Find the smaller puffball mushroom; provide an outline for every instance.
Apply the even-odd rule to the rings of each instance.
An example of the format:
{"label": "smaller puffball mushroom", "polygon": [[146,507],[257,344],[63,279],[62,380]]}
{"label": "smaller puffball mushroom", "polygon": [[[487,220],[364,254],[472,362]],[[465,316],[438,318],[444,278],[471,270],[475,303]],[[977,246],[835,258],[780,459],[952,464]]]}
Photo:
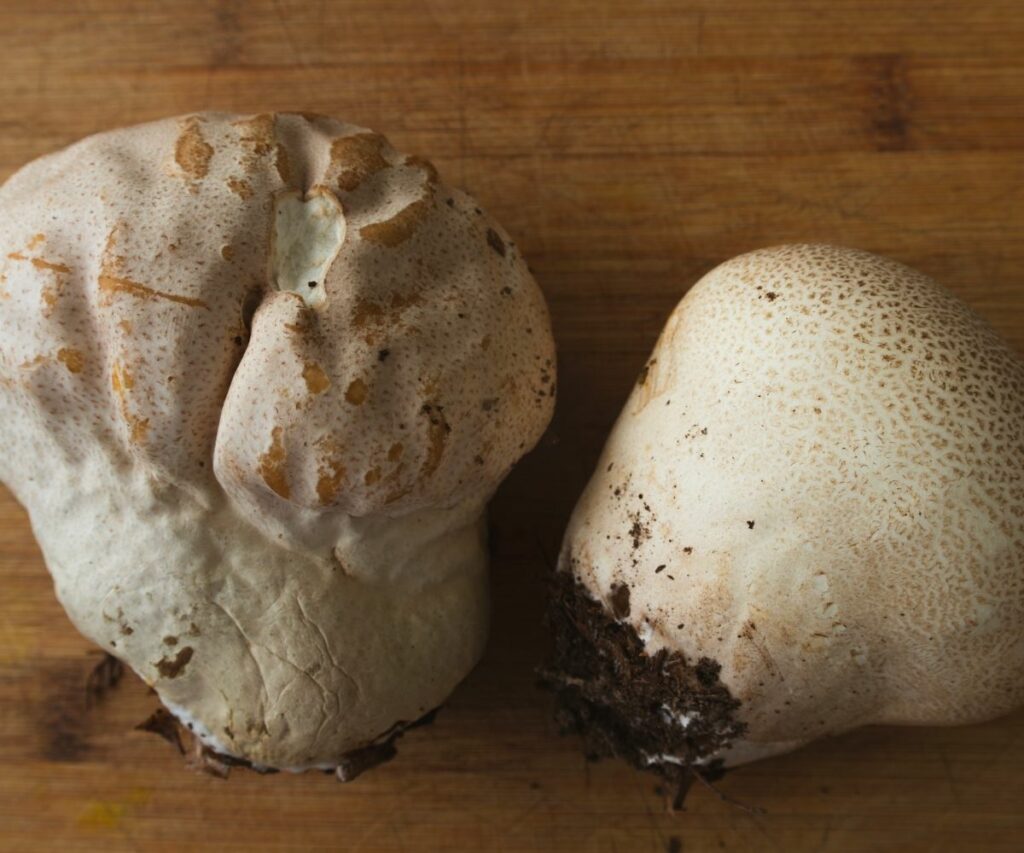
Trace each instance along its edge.
{"label": "smaller puffball mushroom", "polygon": [[[0,189],[0,413],[5,441],[0,476],[27,509],[61,602],[80,631],[135,670],[208,751],[262,768],[333,768],[343,780],[392,753],[391,740],[440,704],[480,658],[488,629],[485,505],[515,462],[539,440],[554,406],[554,350],[545,302],[514,242],[471,198],[446,186],[428,160],[399,153],[379,134],[324,116],[286,113],[249,116],[202,113],[99,134],[24,167]],[[162,730],[168,718],[160,714],[145,727]]]}
{"label": "smaller puffball mushroom", "polygon": [[784,752],[818,738],[868,724],[953,724],[980,721],[1008,712],[1024,700],[1024,362],[973,312],[926,277],[896,262],[860,251],[820,245],[795,245],[757,251],[721,264],[693,287],[668,320],[572,517],[560,556],[551,615],[557,646],[549,677],[560,694],[562,722],[585,735],[593,753],[616,754],[675,779]]}

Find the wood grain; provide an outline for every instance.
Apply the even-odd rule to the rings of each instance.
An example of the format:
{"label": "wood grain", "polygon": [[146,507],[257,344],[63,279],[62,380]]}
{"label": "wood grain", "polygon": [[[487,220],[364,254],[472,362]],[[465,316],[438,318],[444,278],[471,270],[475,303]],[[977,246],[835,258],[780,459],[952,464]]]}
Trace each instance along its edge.
{"label": "wood grain", "polygon": [[668,815],[654,780],[615,763],[586,764],[574,741],[558,737],[532,671],[544,653],[542,577],[604,437],[669,310],[699,275],[730,254],[795,239],[836,241],[892,255],[937,277],[982,313],[1019,348],[1024,349],[1024,9],[1019,0],[713,0],[673,2],[387,0],[383,2],[4,0],[0,46],[0,175],[93,131],[201,108],[253,111],[300,109],[333,114],[386,132],[400,149],[431,156],[449,180],[468,189],[514,233],[549,298],[560,348],[559,409],[550,434],[502,488],[493,508],[495,617],[488,655],[433,724],[404,737],[397,760],[345,787],[322,775],[260,777],[237,771],[228,782],[191,774],[163,741],[131,729],[155,708],[155,699],[131,679],[91,711],[84,708],[84,680],[99,656],[74,631],[56,601],[25,515],[6,492],[0,493],[0,848],[14,850],[444,849],[449,850],[1018,850],[1024,848],[1024,713],[968,729],[867,729],[736,771],[720,785],[723,793],[767,810],[756,817],[695,789],[683,815]]}

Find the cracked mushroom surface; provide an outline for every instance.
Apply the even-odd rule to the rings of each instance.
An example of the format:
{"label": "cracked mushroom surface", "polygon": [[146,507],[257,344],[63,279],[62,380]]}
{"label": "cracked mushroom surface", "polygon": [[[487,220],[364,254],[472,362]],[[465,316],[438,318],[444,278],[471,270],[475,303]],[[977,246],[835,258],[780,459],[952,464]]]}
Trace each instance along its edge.
{"label": "cracked mushroom surface", "polygon": [[547,426],[554,404],[554,351],[546,305],[515,244],[468,196],[445,186],[429,161],[397,153],[381,135],[322,116],[291,114],[242,116],[207,112],[99,134],[25,166],[0,189],[0,404],[6,443],[0,475],[28,511],[60,600],[79,631],[131,666],[211,749],[264,767],[326,767],[438,706],[479,659],[488,626],[484,507],[496,487]]}
{"label": "cracked mushroom surface", "polygon": [[830,246],[794,245],[756,251],[723,263],[694,286],[672,314],[621,415],[570,523],[561,553],[551,617],[558,644],[550,679],[560,692],[565,725],[586,735],[590,749],[673,775],[680,768],[739,764],[866,724],[953,724],[980,721],[1008,712],[1024,702],[1024,363],[981,318],[925,276],[882,256]]}

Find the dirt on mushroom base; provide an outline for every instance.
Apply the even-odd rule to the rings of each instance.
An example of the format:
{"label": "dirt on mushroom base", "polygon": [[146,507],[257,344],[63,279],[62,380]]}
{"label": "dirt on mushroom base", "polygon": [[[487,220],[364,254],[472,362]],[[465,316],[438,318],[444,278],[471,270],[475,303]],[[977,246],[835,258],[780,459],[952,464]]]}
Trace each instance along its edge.
{"label": "dirt on mushroom base", "polygon": [[719,680],[720,665],[707,657],[690,664],[680,653],[662,649],[650,656],[635,630],[621,619],[628,613],[628,587],[618,585],[613,594],[614,615],[593,599],[570,571],[556,571],[551,579],[547,621],[555,644],[551,662],[541,673],[543,682],[557,694],[556,718],[563,732],[582,735],[588,758],[620,757],[639,769],[655,772],[679,787],[676,806],[695,777],[707,782],[723,774],[722,760],[710,758],[745,733],[746,726],[735,716],[740,704]]}

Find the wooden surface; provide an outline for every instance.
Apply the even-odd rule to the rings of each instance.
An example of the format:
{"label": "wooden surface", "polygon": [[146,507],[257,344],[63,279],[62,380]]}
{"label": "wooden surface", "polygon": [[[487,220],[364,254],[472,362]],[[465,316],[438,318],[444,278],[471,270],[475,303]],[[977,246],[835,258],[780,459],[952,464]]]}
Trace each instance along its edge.
{"label": "wooden surface", "polygon": [[889,254],[946,282],[1024,350],[1024,5],[1018,0],[815,0],[664,2],[389,0],[384,2],[3,0],[0,36],[0,173],[96,130],[207,107],[244,111],[296,109],[330,113],[386,132],[400,149],[432,157],[448,180],[469,190],[515,235],[548,296],[560,349],[559,410],[549,436],[504,485],[493,508],[495,617],[490,651],[433,725],[405,736],[397,760],[345,787],[323,775],[261,777],[238,771],[227,783],[188,772],[163,741],[131,730],[156,704],[135,680],[87,712],[82,684],[98,653],[72,629],[57,603],[24,514],[5,491],[0,495],[0,848],[14,850],[442,849],[455,850],[1024,850],[1024,713],[970,729],[866,729],[734,772],[720,784],[724,793],[766,810],[756,817],[695,789],[682,815],[668,815],[654,779],[615,763],[585,764],[574,740],[558,738],[532,670],[543,654],[541,575],[610,425],[669,310],[701,273],[732,254],[782,241],[827,239]]}

